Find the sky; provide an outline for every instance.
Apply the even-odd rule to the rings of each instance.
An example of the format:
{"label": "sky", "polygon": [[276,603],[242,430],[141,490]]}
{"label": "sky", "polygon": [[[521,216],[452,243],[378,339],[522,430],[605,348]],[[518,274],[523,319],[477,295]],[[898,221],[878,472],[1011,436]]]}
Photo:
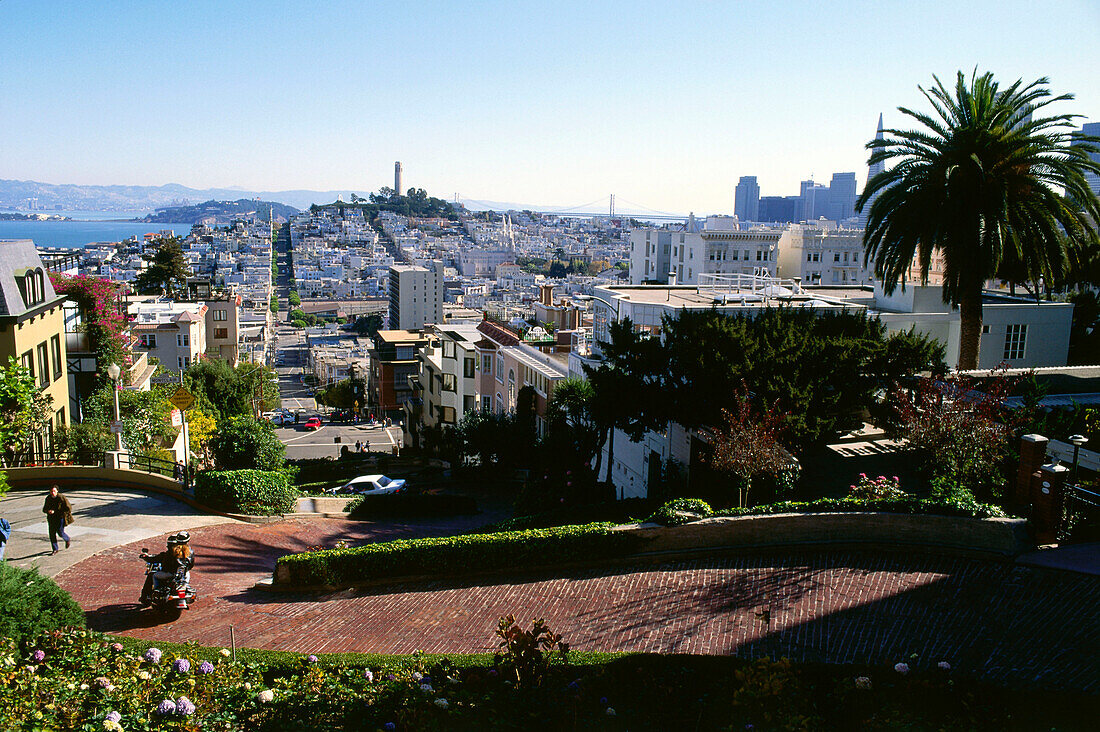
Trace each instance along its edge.
{"label": "sky", "polygon": [[763,195],[794,195],[805,178],[827,183],[834,171],[855,171],[861,188],[866,177],[866,144],[882,111],[886,126],[907,126],[897,106],[929,109],[917,87],[976,67],[1006,82],[1049,76],[1052,90],[1077,96],[1056,109],[1100,121],[1100,0],[892,1],[569,2],[292,2],[281,0],[131,0],[0,0],[0,178],[94,185],[153,185],[366,191],[393,184],[393,161],[403,161],[405,183],[443,198],[514,202],[548,208],[603,202],[614,192],[618,209],[731,214],[737,177],[756,174]]}

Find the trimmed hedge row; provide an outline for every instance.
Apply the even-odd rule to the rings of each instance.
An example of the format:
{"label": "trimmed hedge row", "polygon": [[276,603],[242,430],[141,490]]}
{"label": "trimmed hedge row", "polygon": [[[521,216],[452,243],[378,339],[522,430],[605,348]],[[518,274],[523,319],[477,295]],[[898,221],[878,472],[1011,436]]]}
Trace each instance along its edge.
{"label": "trimmed hedge row", "polygon": [[441,494],[387,494],[389,495],[368,496],[360,495],[345,505],[344,509],[353,519],[372,518],[383,516],[443,516],[472,515],[478,513],[477,503],[472,497],[459,495]]}
{"label": "trimmed hedge row", "polygon": [[72,597],[49,578],[41,576],[36,568],[25,570],[14,566],[5,561],[0,561],[0,636],[10,637],[20,643],[32,640],[43,633],[70,626],[85,627],[85,613]]}
{"label": "trimmed hedge row", "polygon": [[443,575],[481,570],[518,569],[596,559],[611,559],[629,556],[640,548],[641,540],[630,532],[614,531],[609,523],[533,530],[392,541],[355,548],[326,550],[282,556],[277,562],[275,577],[276,584],[336,585],[366,581],[382,578],[418,575]]}
{"label": "trimmed hedge row", "polygon": [[196,476],[194,489],[196,501],[220,511],[252,515],[277,515],[292,512],[296,507],[298,493],[286,473],[256,470],[236,470],[232,471],[205,471]]}
{"label": "trimmed hedge row", "polygon": [[694,499],[675,499],[667,503],[651,516],[648,521],[665,525],[676,525],[690,521],[679,513],[686,502],[693,502],[690,512],[699,514],[700,518],[727,517],[789,513],[832,513],[836,512],[920,514],[977,518],[1003,518],[1007,515],[997,506],[969,501],[913,498],[909,497],[900,499],[884,499],[828,498],[807,502],[783,502],[745,508],[735,508],[709,512],[704,512],[705,502]]}

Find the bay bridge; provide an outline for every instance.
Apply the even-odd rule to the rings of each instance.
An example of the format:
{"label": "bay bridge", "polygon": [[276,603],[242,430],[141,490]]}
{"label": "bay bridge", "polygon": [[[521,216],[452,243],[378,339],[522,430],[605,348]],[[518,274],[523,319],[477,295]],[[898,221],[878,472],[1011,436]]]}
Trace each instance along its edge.
{"label": "bay bridge", "polygon": [[[688,215],[661,211],[622,199],[618,200],[626,209],[616,212],[616,194],[609,195],[584,204],[553,208],[543,208],[539,209],[528,207],[524,209],[540,214],[574,218],[633,218],[651,221],[687,221]],[[499,205],[455,195],[455,201],[471,208],[486,210],[502,210]]]}

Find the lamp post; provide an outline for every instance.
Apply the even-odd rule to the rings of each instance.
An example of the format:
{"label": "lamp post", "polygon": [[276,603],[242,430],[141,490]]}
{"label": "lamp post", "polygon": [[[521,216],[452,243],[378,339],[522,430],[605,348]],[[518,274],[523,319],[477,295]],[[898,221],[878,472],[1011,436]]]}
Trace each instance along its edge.
{"label": "lamp post", "polygon": [[[598,296],[589,294],[574,294],[574,299],[582,302],[586,302],[594,300],[603,303],[613,310],[614,314],[612,322],[617,322],[619,318],[619,302],[617,301],[614,303],[608,300]],[[595,339],[596,324],[594,320],[593,325],[593,341]]]}
{"label": "lamp post", "polygon": [[114,418],[116,425],[115,437],[116,451],[121,452],[122,448],[121,422],[118,391],[119,391],[119,381],[121,374],[121,369],[119,365],[115,363],[111,363],[108,367],[108,374],[113,383],[114,403]]}
{"label": "lamp post", "polygon": [[1073,434],[1068,439],[1074,446],[1072,476],[1072,483],[1076,488],[1078,479],[1079,452],[1082,445],[1088,442],[1088,438],[1080,434]]}

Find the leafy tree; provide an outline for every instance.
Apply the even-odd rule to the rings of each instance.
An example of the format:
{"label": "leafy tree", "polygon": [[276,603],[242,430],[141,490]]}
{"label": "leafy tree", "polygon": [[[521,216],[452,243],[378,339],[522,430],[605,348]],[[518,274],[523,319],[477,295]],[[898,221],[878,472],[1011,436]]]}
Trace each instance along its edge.
{"label": "leafy tree", "polygon": [[301,304],[301,299],[299,293],[296,291],[290,291],[288,298],[289,305],[293,308],[295,308]]}
{"label": "leafy tree", "polygon": [[562,455],[575,455],[581,463],[588,463],[599,449],[602,431],[596,419],[594,411],[595,389],[590,381],[576,377],[569,377],[560,381],[555,386],[547,410],[549,428],[548,435],[552,441],[557,441],[559,436],[567,448],[555,450]]}
{"label": "leafy tree", "polygon": [[215,417],[218,422],[233,416],[250,415],[276,408],[279,403],[277,378],[274,371],[268,367],[254,364],[242,363],[235,368],[220,359],[202,359],[192,363],[183,374],[184,384],[196,398],[200,409]]}
{"label": "leafy tree", "polygon": [[[162,448],[161,441],[172,438],[176,433],[170,422],[171,413],[174,408],[168,400],[172,387],[156,386],[148,391],[122,390],[118,391],[120,416],[123,424],[123,439],[125,447],[132,452],[145,453]],[[114,416],[114,384],[106,383],[88,397],[82,406],[84,424],[98,433],[98,437],[77,433],[71,438],[82,440],[78,444],[87,448],[105,443],[104,436],[111,446],[107,449],[114,449],[113,440],[109,430]]]}
{"label": "leafy tree", "polygon": [[344,409],[354,409],[357,402],[362,406],[366,389],[365,382],[361,379],[346,378],[328,388],[317,392],[316,397],[316,402],[330,407]]}
{"label": "leafy tree", "polygon": [[159,238],[149,244],[155,248],[152,254],[144,254],[143,258],[149,265],[135,278],[135,285],[141,294],[167,295],[172,296],[185,290],[191,269],[183,253],[181,242],[176,236],[165,238]]}
{"label": "leafy tree", "polygon": [[1089,158],[1100,139],[1074,133],[1076,115],[1038,116],[1051,103],[1072,100],[1072,95],[1051,96],[1045,77],[1025,85],[1020,79],[1003,90],[990,73],[978,76],[976,70],[969,81],[959,71],[953,93],[935,77],[935,87],[920,90],[935,111],[935,115],[898,108],[926,129],[884,131],[884,137],[868,143],[871,164],[893,162],[894,166],[871,179],[856,204],[859,211],[871,204],[864,239],[866,256],[889,293],[902,283],[915,258],[926,283],[934,250],[944,254],[944,300],[960,310],[959,369],[976,369],[982,322],[982,292],[985,282],[1001,272],[1013,278],[1051,283],[1064,277],[1068,240],[1089,248],[1100,247],[1100,203],[1088,187],[1085,172],[1100,172],[1100,165]]}
{"label": "leafy tree", "polygon": [[35,434],[40,432],[52,416],[53,399],[38,388],[34,375],[13,357],[9,357],[8,362],[0,371],[0,442],[5,458],[9,463],[26,449]]}
{"label": "leafy tree", "polygon": [[275,434],[273,425],[266,421],[247,416],[233,416],[219,423],[217,431],[210,441],[210,448],[218,469],[225,470],[255,469],[264,470],[277,470],[282,467],[285,461],[285,446]]}
{"label": "leafy tree", "polygon": [[359,335],[372,336],[378,332],[383,326],[383,319],[380,314],[375,313],[357,317],[351,329]]}
{"label": "leafy tree", "polygon": [[193,454],[200,455],[205,454],[208,443],[216,431],[216,422],[213,416],[200,409],[192,409],[187,412],[187,425],[189,448]]}
{"label": "leafy tree", "polygon": [[797,470],[797,463],[781,442],[784,425],[783,416],[770,409],[759,411],[753,407],[747,388],[743,386],[737,395],[733,409],[723,411],[724,423],[712,431],[710,466],[715,470],[735,477],[738,491],[738,507],[749,506],[748,498],[754,480],[761,477],[780,478],[783,474]]}

